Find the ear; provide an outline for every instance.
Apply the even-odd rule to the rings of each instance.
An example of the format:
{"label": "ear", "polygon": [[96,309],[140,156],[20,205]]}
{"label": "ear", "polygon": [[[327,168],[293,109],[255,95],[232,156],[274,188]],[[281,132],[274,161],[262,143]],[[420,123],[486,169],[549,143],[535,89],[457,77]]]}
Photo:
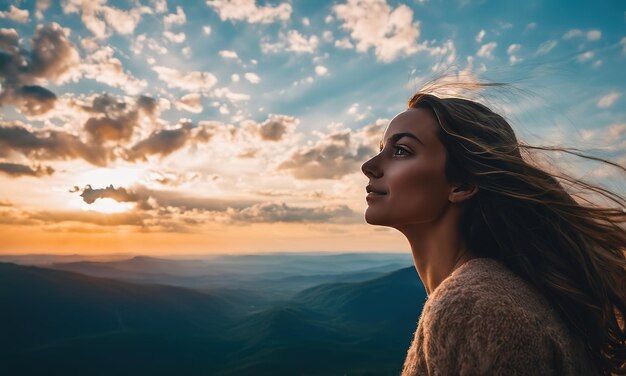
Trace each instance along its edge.
{"label": "ear", "polygon": [[460,203],[468,199],[477,193],[479,189],[477,185],[466,183],[461,183],[453,186],[448,198],[451,203]]}

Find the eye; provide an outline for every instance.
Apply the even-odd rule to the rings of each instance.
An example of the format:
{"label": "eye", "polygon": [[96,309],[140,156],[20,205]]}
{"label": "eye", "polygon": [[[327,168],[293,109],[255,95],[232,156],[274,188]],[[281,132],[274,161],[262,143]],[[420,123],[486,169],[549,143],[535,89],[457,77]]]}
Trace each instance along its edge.
{"label": "eye", "polygon": [[[405,155],[409,155],[410,153],[404,148],[398,146],[394,146],[394,151],[393,155],[396,156]],[[401,151],[405,153],[406,154],[397,154],[397,151]]]}

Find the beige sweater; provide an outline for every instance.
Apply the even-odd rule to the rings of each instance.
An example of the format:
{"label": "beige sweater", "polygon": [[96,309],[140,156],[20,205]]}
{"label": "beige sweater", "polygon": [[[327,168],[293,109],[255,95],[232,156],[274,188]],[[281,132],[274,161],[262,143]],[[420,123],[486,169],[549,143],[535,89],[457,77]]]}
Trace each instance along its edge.
{"label": "beige sweater", "polygon": [[543,295],[499,261],[489,258],[476,258],[468,261],[456,269],[428,296],[403,366],[402,376],[423,375],[594,375],[601,374],[593,369],[590,356],[585,352],[583,342],[574,337]]}

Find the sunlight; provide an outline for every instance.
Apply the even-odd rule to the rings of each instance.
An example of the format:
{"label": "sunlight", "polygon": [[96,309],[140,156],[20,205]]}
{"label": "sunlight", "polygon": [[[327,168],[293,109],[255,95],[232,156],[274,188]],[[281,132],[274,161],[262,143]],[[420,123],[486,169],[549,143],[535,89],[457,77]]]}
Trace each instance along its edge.
{"label": "sunlight", "polygon": [[116,188],[122,187],[127,188],[139,181],[146,172],[146,168],[132,167],[114,167],[110,168],[102,168],[90,169],[79,174],[77,178],[78,183],[77,185],[82,188],[86,185],[91,185],[93,189],[104,188],[112,184]]}
{"label": "sunlight", "polygon": [[111,213],[119,213],[128,211],[133,208],[134,204],[129,202],[118,202],[113,199],[109,198],[100,198],[91,204],[88,204],[82,200],[80,205],[81,209],[85,211],[93,211],[110,214]]}

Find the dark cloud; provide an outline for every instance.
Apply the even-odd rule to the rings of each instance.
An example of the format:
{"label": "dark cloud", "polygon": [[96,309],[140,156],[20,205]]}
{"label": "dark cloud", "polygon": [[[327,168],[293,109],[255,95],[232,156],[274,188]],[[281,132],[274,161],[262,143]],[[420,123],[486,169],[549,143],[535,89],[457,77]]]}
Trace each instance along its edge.
{"label": "dark cloud", "polygon": [[84,105],[80,107],[87,112],[95,115],[88,119],[84,125],[84,129],[91,141],[95,143],[101,143],[109,141],[118,142],[125,142],[130,140],[135,129],[139,126],[140,116],[140,111],[150,118],[156,110],[156,102],[152,98],[145,96],[140,96],[136,98],[134,103],[130,104],[107,93],[104,93],[93,98],[91,105]]}
{"label": "dark cloud", "polygon": [[374,151],[372,145],[356,145],[356,152],[352,152],[350,130],[332,132],[313,146],[299,148],[287,159],[278,166],[278,170],[289,170],[295,178],[306,180],[321,179],[339,179],[345,175],[359,171],[359,167],[367,156],[371,155]]}
{"label": "dark cloud", "polygon": [[280,115],[270,115],[268,119],[259,125],[259,134],[263,140],[274,141],[279,141],[283,138],[285,134],[295,129],[299,122],[296,118],[290,116]]}
{"label": "dark cloud", "polygon": [[191,142],[208,142],[219,128],[201,125],[195,128],[191,123],[186,122],[180,125],[179,128],[158,130],[154,132],[145,139],[140,141],[126,151],[125,158],[130,161],[142,160],[145,161],[149,155],[158,155],[162,157],[166,156],[182,148],[187,144]]}
{"label": "dark cloud", "polygon": [[101,166],[106,166],[109,160],[113,157],[112,150],[106,148],[97,144],[87,144],[82,142],[79,137],[67,133],[62,131],[48,130],[31,131],[20,125],[0,123],[0,156],[8,156],[11,151],[17,152],[29,157],[39,159],[75,159],[80,158],[94,165]]}
{"label": "dark cloud", "polygon": [[39,165],[31,166],[21,164],[0,162],[0,172],[4,173],[13,177],[28,176],[41,176],[50,175],[54,173],[54,169],[49,166],[44,167]]}
{"label": "dark cloud", "polygon": [[19,110],[27,115],[38,115],[46,112],[53,108],[56,100],[56,95],[49,90],[37,85],[38,80],[50,81],[60,83],[75,72],[80,62],[80,57],[75,47],[67,38],[65,31],[56,22],[49,25],[38,25],[31,39],[31,50],[27,51],[20,46],[20,39],[15,29],[0,29],[0,76],[3,82],[3,90],[0,96],[0,106],[7,104],[16,105]]}
{"label": "dark cloud", "polygon": [[245,222],[254,223],[265,222],[269,223],[278,222],[331,222],[356,223],[361,220],[361,216],[345,205],[313,207],[300,207],[290,206],[283,202],[279,203],[265,202],[248,207],[238,211],[229,211],[231,220],[237,222]]}
{"label": "dark cloud", "polygon": [[110,198],[116,201],[121,202],[135,202],[138,200],[138,196],[132,192],[127,191],[124,187],[114,188],[112,184],[107,187],[102,189],[94,189],[88,184],[80,195],[85,203],[92,204],[96,200],[100,198]]}

